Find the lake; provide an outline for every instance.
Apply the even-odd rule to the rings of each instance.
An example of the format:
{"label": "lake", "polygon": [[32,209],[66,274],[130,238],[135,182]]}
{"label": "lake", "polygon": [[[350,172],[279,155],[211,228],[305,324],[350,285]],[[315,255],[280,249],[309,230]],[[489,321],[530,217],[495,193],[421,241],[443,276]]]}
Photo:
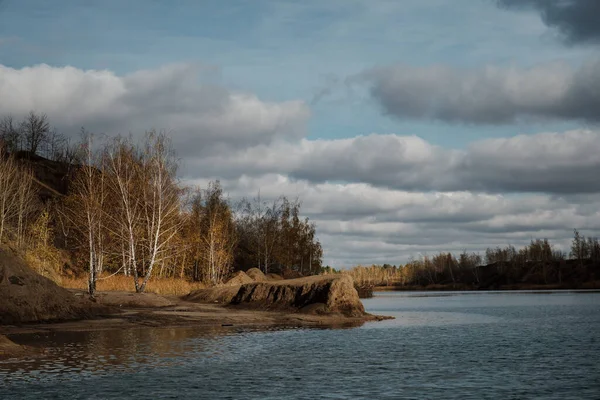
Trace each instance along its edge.
{"label": "lake", "polygon": [[111,331],[11,336],[21,344],[38,343],[49,347],[48,353],[39,359],[0,362],[0,399],[35,399],[179,398],[188,399],[349,399],[600,399],[600,292],[383,292],[363,302],[369,312],[395,316],[395,320],[370,323],[358,328],[338,329],[300,329],[259,331],[217,330],[210,332],[187,328],[167,329],[148,328]]}

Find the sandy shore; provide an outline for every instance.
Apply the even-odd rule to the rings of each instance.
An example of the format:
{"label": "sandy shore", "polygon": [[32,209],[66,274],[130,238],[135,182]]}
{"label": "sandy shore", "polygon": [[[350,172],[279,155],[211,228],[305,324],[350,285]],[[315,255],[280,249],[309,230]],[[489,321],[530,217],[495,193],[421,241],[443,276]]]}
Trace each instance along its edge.
{"label": "sandy shore", "polygon": [[[296,312],[265,311],[244,309],[237,306],[226,306],[218,304],[205,304],[186,301],[174,296],[160,296],[152,294],[137,294],[125,292],[102,292],[97,295],[98,303],[109,307],[106,313],[93,319],[48,323],[31,323],[16,325],[0,325],[0,335],[8,335],[24,333],[74,331],[87,331],[152,327],[204,327],[211,330],[218,328],[249,328],[292,327],[314,327],[333,328],[359,326],[368,321],[388,320],[388,317],[367,314],[361,317],[348,317],[341,315],[319,315]],[[83,297],[83,292],[74,292]]]}

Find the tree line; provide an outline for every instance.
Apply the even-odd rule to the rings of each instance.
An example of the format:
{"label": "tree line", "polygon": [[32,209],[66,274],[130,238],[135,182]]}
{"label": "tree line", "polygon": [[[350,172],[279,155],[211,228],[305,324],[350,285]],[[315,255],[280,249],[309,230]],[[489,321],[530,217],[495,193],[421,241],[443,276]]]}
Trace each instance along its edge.
{"label": "tree line", "polygon": [[[449,285],[453,287],[492,287],[496,285],[516,284],[528,281],[538,284],[561,284],[567,280],[574,280],[580,283],[593,276],[600,263],[600,243],[597,237],[585,237],[575,230],[569,253],[554,248],[547,239],[532,240],[529,244],[518,249],[512,245],[486,249],[484,254],[464,251],[457,255],[447,252],[442,252],[432,255],[425,255],[417,259],[412,259],[404,265],[388,265],[357,266],[347,271],[358,283],[381,286],[422,287],[441,285]],[[332,273],[341,272],[326,266],[325,271]]]}
{"label": "tree line", "polygon": [[[301,275],[320,272],[323,252],[316,235],[316,225],[307,218],[301,218],[301,203],[282,197],[270,202],[257,198],[234,203],[227,198],[219,181],[213,181],[205,188],[186,187],[177,177],[178,162],[170,140],[164,133],[150,131],[141,142],[129,137],[99,138],[82,129],[80,141],[73,144],[51,128],[46,115],[32,112],[18,124],[12,117],[5,117],[0,122],[0,241],[10,241],[21,247],[32,246],[32,231],[46,232],[42,242],[52,250],[66,252],[77,269],[87,270],[89,294],[94,295],[97,281],[102,274],[122,274],[131,277],[136,292],[143,292],[152,276],[173,277],[197,280],[213,285],[223,282],[233,270],[257,267],[266,272],[295,271]],[[68,189],[64,196],[57,196],[43,203],[36,192],[43,184],[34,175],[35,162],[28,162],[29,157],[43,155],[54,161],[68,166]],[[24,151],[28,157],[18,157]]]}

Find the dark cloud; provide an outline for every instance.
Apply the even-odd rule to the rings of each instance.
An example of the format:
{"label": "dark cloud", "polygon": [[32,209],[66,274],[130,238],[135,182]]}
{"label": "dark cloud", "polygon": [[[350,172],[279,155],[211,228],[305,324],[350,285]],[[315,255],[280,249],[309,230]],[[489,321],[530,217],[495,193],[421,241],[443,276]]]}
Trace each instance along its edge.
{"label": "dark cloud", "polygon": [[259,176],[271,173],[280,173],[296,179],[315,183],[336,182],[367,183],[374,186],[411,191],[469,191],[493,193],[509,192],[513,193],[532,192],[563,194],[600,193],[600,131],[588,130],[574,130],[561,133],[544,133],[497,139],[486,139],[471,143],[465,150],[454,150],[435,146],[416,136],[380,135],[375,134],[348,139],[323,140],[277,143],[245,149],[226,158],[219,155],[191,160],[192,166],[209,174],[226,178],[234,178],[244,174],[250,176]]}
{"label": "dark cloud", "polygon": [[515,9],[534,8],[540,12],[542,19],[547,26],[558,29],[567,43],[573,44],[594,42],[600,45],[600,1],[596,0],[496,0],[501,7]]}
{"label": "dark cloud", "polygon": [[428,119],[457,123],[484,124],[508,124],[523,119],[561,119],[600,122],[600,61],[591,61],[576,69],[561,63],[551,63],[524,69],[513,67],[486,67],[474,69],[457,69],[441,66],[419,68],[402,65],[373,69],[362,74],[360,78],[370,84],[372,97],[381,105],[386,113],[399,118]]}

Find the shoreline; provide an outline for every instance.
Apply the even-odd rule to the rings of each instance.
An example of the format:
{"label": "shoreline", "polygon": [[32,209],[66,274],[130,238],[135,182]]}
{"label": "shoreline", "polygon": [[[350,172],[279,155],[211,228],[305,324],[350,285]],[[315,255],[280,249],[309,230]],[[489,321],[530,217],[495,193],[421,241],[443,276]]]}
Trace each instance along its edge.
{"label": "shoreline", "polygon": [[[119,329],[170,328],[193,328],[207,331],[241,329],[266,330],[272,328],[321,328],[330,329],[358,327],[365,323],[390,319],[390,317],[368,314],[358,317],[350,317],[339,314],[315,314],[292,311],[257,310],[239,306],[190,302],[174,296],[161,296],[150,294],[139,294],[120,292],[101,292],[98,303],[107,307],[107,311],[89,319],[49,322],[36,322],[11,325],[0,325],[0,339],[4,336],[18,341],[18,335],[29,334],[86,331],[99,331]],[[34,356],[43,353],[43,347],[24,346],[14,343],[0,348],[0,359]],[[113,306],[120,302],[126,303],[120,306]]]}
{"label": "shoreline", "polygon": [[503,291],[507,292],[516,291],[592,291],[600,291],[600,281],[593,281],[584,283],[580,285],[548,284],[521,284],[501,285],[497,287],[480,288],[468,285],[454,284],[439,284],[423,286],[408,286],[394,285],[380,286],[376,285],[372,287],[374,292],[395,291],[463,291],[474,292],[497,291]]}

